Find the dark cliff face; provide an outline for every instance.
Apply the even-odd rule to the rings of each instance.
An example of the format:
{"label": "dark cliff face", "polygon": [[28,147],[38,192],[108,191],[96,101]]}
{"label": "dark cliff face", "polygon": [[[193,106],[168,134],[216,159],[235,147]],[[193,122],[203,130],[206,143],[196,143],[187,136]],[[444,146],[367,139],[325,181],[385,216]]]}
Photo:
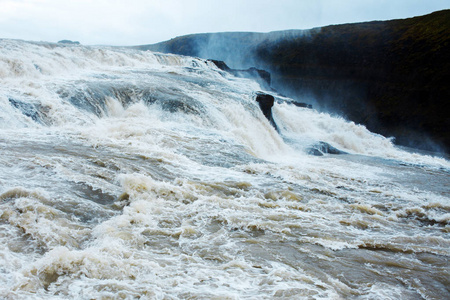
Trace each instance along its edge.
{"label": "dark cliff face", "polygon": [[[355,122],[366,125],[370,130],[388,136],[394,136],[398,144],[434,150],[450,151],[450,10],[444,10],[424,16],[401,20],[383,21],[329,26],[305,31],[297,30],[267,33],[222,33],[191,35],[177,38],[154,45],[141,46],[139,48],[223,60],[234,68],[246,68],[253,66],[270,71],[272,76],[272,86],[279,91],[300,101],[314,100],[315,107],[338,113]],[[427,141],[432,140],[434,144]]]}
{"label": "dark cliff face", "polygon": [[349,119],[366,125],[370,130],[389,136],[395,136],[398,144],[416,147],[434,147],[427,141],[428,137],[450,151],[450,11],[448,10],[410,19],[331,26],[325,27],[311,37],[286,40],[277,43],[263,42],[258,45],[256,55],[271,72],[275,88],[280,85],[290,96],[309,95],[318,101],[323,107],[343,114]]}

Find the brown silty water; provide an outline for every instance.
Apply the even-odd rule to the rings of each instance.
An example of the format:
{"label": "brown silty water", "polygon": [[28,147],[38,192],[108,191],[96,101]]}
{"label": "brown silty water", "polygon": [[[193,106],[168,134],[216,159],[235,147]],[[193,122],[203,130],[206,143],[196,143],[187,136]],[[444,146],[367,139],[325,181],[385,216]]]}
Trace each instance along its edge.
{"label": "brown silty water", "polygon": [[[79,47],[54,47],[24,42],[11,41],[1,47],[0,57],[21,64],[23,72],[2,73],[0,95],[0,226],[0,297],[7,299],[212,299],[423,299],[445,299],[449,292],[449,162],[445,159],[407,152],[395,147],[389,139],[370,133],[364,127],[312,110],[275,102],[274,115],[279,131],[274,130],[254,102],[254,92],[259,88],[254,82],[228,75],[199,59],[139,52],[132,50]],[[305,150],[317,141],[327,142],[348,153],[341,155],[310,156]],[[63,76],[58,68],[74,63],[75,70]],[[31,63],[38,64],[45,74],[33,74]]]}

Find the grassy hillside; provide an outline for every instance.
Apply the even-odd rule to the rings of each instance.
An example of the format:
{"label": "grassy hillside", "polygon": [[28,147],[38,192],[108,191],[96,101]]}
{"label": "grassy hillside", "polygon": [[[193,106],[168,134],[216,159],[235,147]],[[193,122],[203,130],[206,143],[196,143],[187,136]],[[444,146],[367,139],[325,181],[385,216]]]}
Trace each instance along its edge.
{"label": "grassy hillside", "polygon": [[[300,101],[314,100],[317,108],[337,112],[358,123],[366,125],[370,130],[388,136],[395,136],[398,144],[437,150],[439,144],[448,152],[450,145],[450,10],[444,10],[427,15],[408,19],[337,25],[303,31],[296,30],[266,33],[214,33],[184,36],[154,45],[141,46],[139,48],[223,60],[236,69],[253,66],[271,71],[274,88]],[[428,142],[432,139],[436,145]]]}

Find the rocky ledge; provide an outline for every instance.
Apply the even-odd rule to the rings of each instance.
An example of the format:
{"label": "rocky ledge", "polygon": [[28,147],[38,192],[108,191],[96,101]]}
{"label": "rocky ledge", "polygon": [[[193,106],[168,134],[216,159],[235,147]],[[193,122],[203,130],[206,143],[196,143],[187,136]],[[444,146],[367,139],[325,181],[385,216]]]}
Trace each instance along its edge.
{"label": "rocky ledge", "polygon": [[270,88],[271,84],[271,77],[270,73],[264,70],[253,67],[246,69],[232,69],[223,61],[211,59],[207,59],[215,65],[220,69],[234,75],[234,76],[244,78],[249,78],[254,80],[258,82],[261,86],[266,88]]}

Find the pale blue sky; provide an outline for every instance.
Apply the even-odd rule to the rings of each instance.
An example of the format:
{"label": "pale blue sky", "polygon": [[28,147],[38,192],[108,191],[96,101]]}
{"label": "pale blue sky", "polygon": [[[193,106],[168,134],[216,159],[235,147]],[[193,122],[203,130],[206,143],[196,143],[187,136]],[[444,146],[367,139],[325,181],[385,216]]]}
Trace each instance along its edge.
{"label": "pale blue sky", "polygon": [[221,0],[102,0],[0,0],[0,38],[9,38],[53,42],[63,39],[77,40],[84,44],[132,45],[154,43],[190,33],[232,31],[251,31],[264,32],[288,29],[307,29],[326,25],[412,17],[450,8],[450,0]]}

